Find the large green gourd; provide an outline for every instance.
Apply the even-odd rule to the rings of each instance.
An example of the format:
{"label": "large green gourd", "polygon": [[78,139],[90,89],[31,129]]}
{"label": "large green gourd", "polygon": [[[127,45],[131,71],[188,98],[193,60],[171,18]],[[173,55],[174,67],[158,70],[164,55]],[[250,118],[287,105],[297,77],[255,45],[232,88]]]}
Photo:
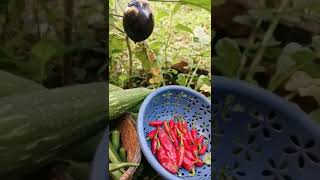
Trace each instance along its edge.
{"label": "large green gourd", "polygon": [[43,90],[46,88],[41,85],[35,82],[28,79],[23,78],[4,71],[0,70],[0,97],[3,97],[15,94],[26,93],[27,93],[38,90]]}
{"label": "large green gourd", "polygon": [[118,118],[132,108],[136,106],[141,103],[148,94],[150,94],[151,90],[144,88],[133,88],[135,89],[130,89],[119,91],[114,91],[109,93],[109,111],[108,115],[109,115],[108,119],[111,120]]}
{"label": "large green gourd", "polygon": [[[76,145],[74,149],[71,149],[66,152],[63,153],[62,156],[64,158],[81,161],[90,161],[93,159],[96,149],[97,146],[103,136],[103,130],[99,132],[97,132],[97,134],[95,136],[91,137],[87,140],[82,143],[80,143],[77,145]],[[123,89],[119,87],[112,84],[109,84],[109,93],[114,91],[123,90]]]}
{"label": "large green gourd", "polygon": [[72,86],[50,90],[35,91],[27,94],[23,94],[0,98],[0,177],[6,177],[13,174],[22,174],[30,171],[37,167],[46,163],[51,159],[55,158],[57,154],[65,149],[72,148],[75,143],[92,136],[98,131],[100,131],[106,127],[107,123],[106,117],[107,97],[107,92],[106,83],[91,83],[89,84]]}

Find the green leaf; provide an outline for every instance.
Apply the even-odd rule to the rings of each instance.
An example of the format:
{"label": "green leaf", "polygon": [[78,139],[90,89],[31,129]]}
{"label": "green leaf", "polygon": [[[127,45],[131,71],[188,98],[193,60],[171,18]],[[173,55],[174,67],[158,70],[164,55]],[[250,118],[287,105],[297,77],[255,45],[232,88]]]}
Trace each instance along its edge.
{"label": "green leaf", "polygon": [[241,53],[238,44],[233,40],[229,38],[225,38],[218,41],[215,47],[218,56],[213,60],[215,65],[219,71],[220,71],[226,76],[231,77],[235,77],[237,73],[237,70],[240,64]]}
{"label": "green leaf", "polygon": [[175,81],[180,85],[185,86],[186,86],[187,82],[187,79],[185,74],[180,73],[180,75],[179,73],[177,77],[179,78]]}
{"label": "green leaf", "polygon": [[168,10],[160,9],[158,10],[157,10],[155,15],[156,21],[158,21],[165,17],[170,16],[170,14],[166,11]]}
{"label": "green leaf", "polygon": [[210,85],[211,84],[210,80],[208,76],[200,75],[197,81],[197,83],[195,87],[195,90],[198,90],[203,84]]}
{"label": "green leaf", "polygon": [[311,50],[307,48],[302,47],[300,44],[294,43],[290,43],[285,46],[283,50],[282,55],[279,57],[278,62],[276,66],[276,72],[272,77],[268,87],[269,90],[274,91],[296,71],[298,70],[302,70],[307,72],[314,71],[313,69],[318,67],[314,64],[313,60],[315,59],[315,56]]}
{"label": "green leaf", "polygon": [[180,1],[185,3],[188,4],[195,6],[197,6],[205,9],[209,11],[211,11],[211,0],[180,0]]}
{"label": "green leaf", "polygon": [[315,110],[310,113],[309,116],[311,119],[318,123],[320,123],[320,108],[319,108]]}
{"label": "green leaf", "polygon": [[115,5],[114,0],[109,0],[109,8],[112,7],[114,7],[114,3]]}
{"label": "green leaf", "polygon": [[58,51],[59,51],[59,47],[57,47],[57,43],[54,41],[49,40],[45,38],[39,41],[33,46],[31,50],[31,54],[38,58],[45,63],[55,56]]}
{"label": "green leaf", "polygon": [[172,13],[172,14],[176,14],[180,8],[181,6],[180,2],[179,4],[178,2],[174,7]]}
{"label": "green leaf", "polygon": [[186,26],[181,24],[178,24],[174,27],[178,30],[188,32],[192,34],[193,34],[193,33],[192,29]]}
{"label": "green leaf", "polygon": [[279,86],[293,74],[297,69],[296,63],[290,58],[284,55],[281,55],[278,59],[276,66],[276,71],[274,75],[272,76],[268,86],[268,89],[272,91],[276,90]]}
{"label": "green leaf", "polygon": [[116,54],[122,52],[125,48],[126,46],[123,38],[115,34],[110,34],[109,39],[109,57],[110,57],[114,54]]}

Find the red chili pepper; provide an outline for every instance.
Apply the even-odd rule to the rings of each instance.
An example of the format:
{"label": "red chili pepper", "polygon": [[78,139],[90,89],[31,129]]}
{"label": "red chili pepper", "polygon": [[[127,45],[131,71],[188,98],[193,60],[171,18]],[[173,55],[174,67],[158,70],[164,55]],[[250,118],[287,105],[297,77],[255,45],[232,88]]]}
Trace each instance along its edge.
{"label": "red chili pepper", "polygon": [[186,139],[183,140],[185,148],[190,151],[193,151],[193,149],[191,145],[190,145]]}
{"label": "red chili pepper", "polygon": [[201,155],[205,154],[206,150],[207,150],[207,146],[208,142],[205,142],[205,143],[201,148],[199,151],[200,156]]}
{"label": "red chili pepper", "polygon": [[174,140],[172,136],[171,129],[167,121],[164,121],[164,128],[166,132],[169,136],[169,138],[170,138],[173,143],[174,141]]}
{"label": "red chili pepper", "polygon": [[178,123],[178,129],[184,134],[188,133],[187,132],[185,128],[184,127],[182,120],[179,120]]}
{"label": "red chili pepper", "polygon": [[192,133],[191,135],[191,131],[189,131],[188,126],[186,122],[187,121],[183,121],[183,125],[186,133],[187,135],[188,140],[189,138],[189,143],[195,144],[196,143],[194,139],[193,138]]}
{"label": "red chili pepper", "polygon": [[193,161],[194,161],[198,158],[196,157],[195,156],[191,151],[190,151],[186,149],[185,152],[185,157],[187,157]]}
{"label": "red chili pepper", "polygon": [[175,147],[178,147],[179,146],[179,142],[176,135],[172,129],[171,134],[171,136],[173,140]]}
{"label": "red chili pepper", "polygon": [[198,152],[198,147],[195,143],[192,147],[192,151],[195,156],[198,156],[199,150]]}
{"label": "red chili pepper", "polygon": [[151,145],[151,149],[153,154],[156,155],[157,148],[159,141],[157,137],[156,137],[152,139]]}
{"label": "red chili pepper", "polygon": [[191,133],[191,135],[194,141],[196,143],[195,141],[197,141],[197,130],[194,128],[192,128]]}
{"label": "red chili pepper", "polygon": [[159,120],[157,120],[149,122],[149,125],[155,127],[162,126],[164,122]]}
{"label": "red chili pepper", "polygon": [[156,133],[157,133],[157,129],[153,129],[153,130],[149,132],[147,136],[148,136],[147,139],[148,140],[153,139]]}
{"label": "red chili pepper", "polygon": [[204,163],[199,157],[195,162],[194,164],[196,165],[194,166],[201,167],[205,164]]}
{"label": "red chili pepper", "polygon": [[169,124],[171,129],[174,129],[174,126],[175,124],[173,119],[170,119]]}
{"label": "red chili pepper", "polygon": [[162,146],[163,146],[167,153],[169,157],[173,162],[173,164],[174,164],[176,168],[177,166],[177,151],[173,143],[170,139],[168,134],[167,134],[163,128],[159,127],[158,128],[158,137]]}
{"label": "red chili pepper", "polygon": [[189,159],[191,158],[185,157],[183,161],[182,166],[183,168],[190,172],[191,171],[192,171],[191,176],[194,176],[195,174],[195,172],[193,160]]}
{"label": "red chili pepper", "polygon": [[203,142],[204,138],[203,134],[202,136],[201,134],[200,136],[197,140],[198,147],[199,146],[201,146]]}
{"label": "red chili pepper", "polygon": [[178,171],[178,169],[177,169],[172,161],[172,160],[168,155],[164,147],[166,147],[160,145],[157,150],[157,157],[161,165],[171,173],[176,174]]}
{"label": "red chili pepper", "polygon": [[180,144],[178,148],[178,158],[177,163],[179,169],[182,165],[185,154],[185,150],[182,139],[184,138],[180,138]]}

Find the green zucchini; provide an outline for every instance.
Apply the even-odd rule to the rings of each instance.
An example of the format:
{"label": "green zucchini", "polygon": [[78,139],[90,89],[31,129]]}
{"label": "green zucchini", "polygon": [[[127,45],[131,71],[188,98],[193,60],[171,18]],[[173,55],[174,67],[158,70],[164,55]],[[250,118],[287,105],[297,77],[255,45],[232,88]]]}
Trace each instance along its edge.
{"label": "green zucchini", "polygon": [[133,108],[129,110],[129,112],[136,113],[138,113],[142,104],[140,104],[138,105]]}
{"label": "green zucchini", "polygon": [[109,83],[109,92],[121,90],[123,90],[123,89],[119,87]]}
{"label": "green zucchini", "polygon": [[144,99],[151,91],[151,90],[144,88],[132,88],[134,89],[129,89],[121,91],[114,91],[109,93],[109,111],[108,115],[109,115],[108,119],[111,120],[118,118],[132,108],[136,106],[141,103]]}
{"label": "green zucchini", "polygon": [[[103,130],[99,132],[98,132],[92,137],[91,137],[87,140],[86,140],[82,143],[75,145],[75,148],[73,148],[67,151],[68,152],[62,152],[64,153],[60,156],[63,158],[71,159],[81,161],[90,161],[93,159],[96,149],[97,146],[103,136],[104,131]],[[119,87],[109,83],[109,92],[117,91],[119,90],[123,90],[123,89]]]}
{"label": "green zucchini", "polygon": [[69,148],[74,148],[74,144],[94,135],[97,132],[105,128],[107,124],[106,116],[106,83],[89,83],[91,84],[78,85],[48,90],[36,91],[26,94],[22,94],[5,97],[0,98],[0,168],[0,177],[7,177],[13,174],[17,174],[21,175],[45,164],[52,159],[54,159],[59,152],[64,151]]}
{"label": "green zucchini", "polygon": [[23,93],[26,93],[38,90],[42,90],[47,89],[40,84],[39,84],[31,80],[20,77],[7,72],[3,71],[0,70],[0,97],[10,96],[11,95]]}

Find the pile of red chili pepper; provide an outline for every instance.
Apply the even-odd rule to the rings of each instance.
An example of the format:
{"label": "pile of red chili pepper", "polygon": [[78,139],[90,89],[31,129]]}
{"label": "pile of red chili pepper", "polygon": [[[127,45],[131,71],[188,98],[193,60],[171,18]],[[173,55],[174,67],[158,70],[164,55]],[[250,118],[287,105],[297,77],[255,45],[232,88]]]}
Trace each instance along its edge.
{"label": "pile of red chili pepper", "polygon": [[200,155],[202,155],[206,153],[208,145],[208,141],[204,142],[204,136],[202,135],[198,136],[198,132],[194,127],[190,130],[188,129],[187,122],[181,118],[174,116],[173,119],[167,120],[157,120],[149,122],[149,126],[156,127],[148,133],[147,138],[149,140],[151,140],[151,148],[152,152],[157,158],[161,165],[171,173],[180,175],[179,170],[181,167],[189,171],[190,175],[193,176],[195,175],[195,167],[202,167],[204,164],[203,160],[200,159]]}

